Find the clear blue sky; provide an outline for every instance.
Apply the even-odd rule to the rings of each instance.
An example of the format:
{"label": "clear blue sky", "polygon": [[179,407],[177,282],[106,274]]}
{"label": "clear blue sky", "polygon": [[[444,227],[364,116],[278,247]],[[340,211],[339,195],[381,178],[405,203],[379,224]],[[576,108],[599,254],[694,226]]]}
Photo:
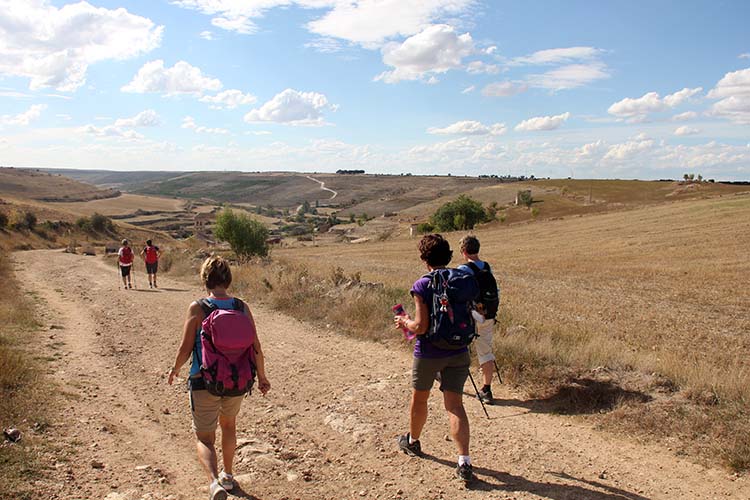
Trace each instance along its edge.
{"label": "clear blue sky", "polygon": [[587,178],[674,178],[690,172],[717,179],[750,179],[750,1],[643,1],[313,0],[190,0],[90,1],[0,0],[0,165],[137,170],[266,170],[333,171],[344,167],[384,173],[516,174]]}

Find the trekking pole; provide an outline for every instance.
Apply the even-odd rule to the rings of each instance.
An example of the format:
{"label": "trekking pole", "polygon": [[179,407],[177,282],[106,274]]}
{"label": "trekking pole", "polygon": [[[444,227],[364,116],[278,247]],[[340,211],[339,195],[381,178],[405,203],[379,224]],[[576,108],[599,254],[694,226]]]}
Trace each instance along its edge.
{"label": "trekking pole", "polygon": [[120,288],[120,284],[122,279],[121,274],[121,270],[119,261],[118,260],[116,269],[117,275],[118,291]]}
{"label": "trekking pole", "polygon": [[485,414],[488,419],[490,418],[487,411],[483,400],[479,397],[478,390],[478,389],[472,376],[470,372],[469,373],[469,379],[470,379],[475,391],[476,395],[479,400],[481,404]]}
{"label": "trekking pole", "polygon": [[496,360],[493,359],[493,361],[498,379],[499,383],[502,384],[503,384],[503,382],[500,374],[498,365],[496,361]]}
{"label": "trekking pole", "polygon": [[135,275],[135,259],[131,265],[131,267],[130,272],[134,289],[137,289]]}

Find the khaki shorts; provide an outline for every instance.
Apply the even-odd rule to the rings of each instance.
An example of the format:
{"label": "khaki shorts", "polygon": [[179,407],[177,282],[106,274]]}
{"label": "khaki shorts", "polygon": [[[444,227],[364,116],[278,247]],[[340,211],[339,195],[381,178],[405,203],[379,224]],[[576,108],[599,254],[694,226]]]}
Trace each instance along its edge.
{"label": "khaki shorts", "polygon": [[189,394],[192,419],[192,428],[194,432],[212,432],[216,430],[219,416],[231,417],[235,417],[239,412],[244,396],[228,397],[223,397],[212,395],[208,390],[202,389],[196,390],[188,390]]}

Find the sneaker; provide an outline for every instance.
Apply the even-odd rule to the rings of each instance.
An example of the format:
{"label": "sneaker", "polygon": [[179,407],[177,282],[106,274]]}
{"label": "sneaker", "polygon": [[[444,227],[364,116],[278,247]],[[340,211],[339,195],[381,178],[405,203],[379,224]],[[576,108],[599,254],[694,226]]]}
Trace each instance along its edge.
{"label": "sneaker", "polygon": [[399,436],[398,441],[398,445],[401,450],[408,455],[413,456],[421,456],[421,445],[419,440],[415,440],[413,443],[409,444],[409,438],[410,436],[408,432],[407,434]]}
{"label": "sneaker", "polygon": [[228,495],[226,490],[219,484],[217,480],[216,480],[211,483],[209,490],[209,500],[227,500]]}
{"label": "sneaker", "polygon": [[234,486],[233,475],[223,471],[219,473],[218,481],[220,486],[227,491],[231,491]]}
{"label": "sneaker", "polygon": [[487,404],[492,404],[494,400],[491,390],[489,388],[485,391],[481,389],[478,392],[478,398],[483,402]]}
{"label": "sneaker", "polygon": [[473,469],[471,464],[465,464],[457,466],[456,471],[456,475],[458,479],[467,483],[474,479]]}

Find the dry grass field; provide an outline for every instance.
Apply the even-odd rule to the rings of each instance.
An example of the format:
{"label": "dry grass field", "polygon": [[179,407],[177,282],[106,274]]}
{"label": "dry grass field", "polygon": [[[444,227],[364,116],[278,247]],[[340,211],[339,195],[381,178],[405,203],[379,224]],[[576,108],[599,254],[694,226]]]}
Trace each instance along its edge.
{"label": "dry grass field", "polygon": [[[750,395],[750,295],[746,286],[750,267],[750,195],[739,195],[658,205],[631,210],[508,226],[496,226],[475,231],[482,243],[482,256],[492,263],[502,288],[502,311],[495,347],[507,380],[527,387],[531,396],[544,397],[564,383],[581,386],[581,377],[619,386],[604,407],[608,424],[639,434],[654,435],[678,442],[677,449],[703,456],[718,456],[735,468],[750,466],[746,413]],[[425,271],[416,254],[417,239],[402,237],[393,241],[274,250],[273,257],[312,276],[359,276],[363,282],[383,283],[387,290],[401,290],[393,299],[410,304],[406,289]],[[264,274],[271,287],[280,285],[284,270]],[[388,336],[388,309],[381,311],[379,335]],[[463,233],[447,234],[456,251],[453,265],[458,264],[457,243]],[[567,395],[575,399],[602,395]],[[651,401],[648,405],[629,403]],[[304,317],[307,308],[297,312]]]}
{"label": "dry grass field", "polygon": [[183,209],[185,205],[185,200],[124,193],[117,197],[83,202],[59,203],[49,203],[49,206],[81,215],[91,215],[96,212],[107,216],[125,214],[134,212],[139,209],[146,211],[179,211]]}

